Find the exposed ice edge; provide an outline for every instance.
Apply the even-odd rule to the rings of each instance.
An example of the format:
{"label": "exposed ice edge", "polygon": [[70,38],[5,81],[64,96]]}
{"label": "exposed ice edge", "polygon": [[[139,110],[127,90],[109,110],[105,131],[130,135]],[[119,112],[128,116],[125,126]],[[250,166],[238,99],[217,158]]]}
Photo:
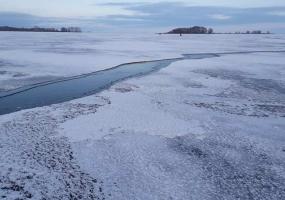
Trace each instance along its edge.
{"label": "exposed ice edge", "polygon": [[[208,58],[207,55],[215,57],[219,57],[225,55],[245,54],[258,53],[285,53],[285,50],[265,51],[245,51],[229,52],[209,53],[200,53],[186,54],[182,54],[183,57],[170,58],[144,61],[131,62],[127,63],[120,64],[113,67],[85,74],[78,75],[52,81],[43,82],[21,87],[16,89],[10,90],[4,92],[0,92],[0,99],[30,90],[39,87],[52,84],[78,79],[94,75],[95,74],[100,72],[109,71],[117,68],[123,66],[133,64],[147,63],[163,61],[176,61],[188,59],[198,59],[196,58],[188,58],[186,57],[193,56],[205,56],[205,58]],[[114,84],[116,83],[118,82],[114,82]],[[133,77],[128,77],[131,78]]]}

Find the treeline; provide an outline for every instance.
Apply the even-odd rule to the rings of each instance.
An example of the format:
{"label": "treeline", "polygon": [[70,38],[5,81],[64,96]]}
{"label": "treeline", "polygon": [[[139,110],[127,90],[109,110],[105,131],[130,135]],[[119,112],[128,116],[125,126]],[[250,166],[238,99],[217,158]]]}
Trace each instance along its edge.
{"label": "treeline", "polygon": [[238,31],[236,32],[232,32],[222,33],[225,34],[271,34],[271,32],[269,31],[264,32],[260,30],[248,31],[250,30],[243,32]]}
{"label": "treeline", "polygon": [[169,34],[210,34],[214,33],[214,30],[212,28],[208,28],[200,26],[192,26],[194,27],[184,28],[177,28],[172,30],[166,33]]}
{"label": "treeline", "polygon": [[166,33],[158,33],[161,34],[181,34],[179,35],[186,34],[271,34],[271,32],[270,31],[264,32],[260,30],[256,30],[250,31],[249,30],[244,32],[236,31],[238,32],[234,32],[216,33],[212,28],[208,28],[201,26],[192,26],[194,27],[184,28],[177,28],[170,31]]}
{"label": "treeline", "polygon": [[21,28],[5,26],[0,26],[0,31],[9,31],[26,32],[82,32],[82,30],[78,27],[62,27],[61,29],[51,28],[43,28],[39,27],[27,28]]}

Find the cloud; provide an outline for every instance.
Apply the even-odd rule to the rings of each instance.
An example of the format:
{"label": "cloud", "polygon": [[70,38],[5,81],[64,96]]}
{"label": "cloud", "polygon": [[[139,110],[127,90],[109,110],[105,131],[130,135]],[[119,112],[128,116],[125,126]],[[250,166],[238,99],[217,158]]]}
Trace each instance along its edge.
{"label": "cloud", "polygon": [[217,1],[209,0],[0,0],[0,12],[14,12],[23,13],[45,17],[67,17],[71,18],[78,17],[92,17],[114,15],[135,15],[132,9],[127,9],[129,8],[137,6],[164,4],[173,5],[180,5],[192,7],[198,6],[209,7],[221,7],[242,8],[265,7],[278,7],[285,6],[285,0],[271,0],[273,1],[265,0],[238,0],[240,1],[232,0],[215,0]]}
{"label": "cloud", "polygon": [[232,18],[231,16],[220,14],[212,14],[214,15],[210,15],[210,18],[218,20],[228,20]]}
{"label": "cloud", "polygon": [[47,18],[35,16],[27,14],[18,13],[12,12],[0,12],[0,26],[10,26],[25,27],[29,27],[38,25],[44,22],[47,23],[53,23],[56,21],[51,18]]}
{"label": "cloud", "polygon": [[83,17],[87,18],[88,17],[98,17],[112,15],[136,15],[135,11],[131,10],[125,9],[123,5],[118,4],[113,6],[106,4],[102,4],[94,3],[94,0],[24,0],[26,1],[20,0],[0,0],[0,12],[14,12],[23,13],[36,16],[47,17],[68,18]]}

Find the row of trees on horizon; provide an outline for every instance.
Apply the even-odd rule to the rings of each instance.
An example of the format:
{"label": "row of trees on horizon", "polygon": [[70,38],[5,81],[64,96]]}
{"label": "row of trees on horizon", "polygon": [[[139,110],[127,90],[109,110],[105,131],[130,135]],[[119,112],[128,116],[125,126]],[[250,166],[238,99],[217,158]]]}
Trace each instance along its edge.
{"label": "row of trees on horizon", "polygon": [[271,34],[271,32],[270,31],[264,32],[260,31],[262,30],[256,30],[243,32],[237,31],[239,32],[234,32],[218,33],[214,32],[214,29],[212,28],[208,28],[201,26],[192,26],[194,27],[184,28],[176,28],[166,33],[167,34],[181,34],[179,35],[186,34]]}
{"label": "row of trees on horizon", "polygon": [[43,28],[36,26],[32,28],[22,28],[6,26],[0,26],[0,31],[10,31],[27,32],[82,32],[82,30],[78,27],[63,27],[59,29],[53,28]]}
{"label": "row of trees on horizon", "polygon": [[167,33],[168,34],[213,34],[214,32],[215,31],[211,28],[207,28],[202,26],[192,26],[194,27],[184,28],[177,28],[172,30]]}

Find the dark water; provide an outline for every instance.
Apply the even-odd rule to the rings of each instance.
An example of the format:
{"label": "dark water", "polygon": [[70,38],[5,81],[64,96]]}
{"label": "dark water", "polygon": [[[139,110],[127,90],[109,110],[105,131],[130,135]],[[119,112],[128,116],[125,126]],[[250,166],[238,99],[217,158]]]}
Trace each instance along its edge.
{"label": "dark water", "polygon": [[145,75],[168,66],[173,62],[184,59],[201,59],[216,56],[211,54],[202,54],[200,55],[193,55],[193,58],[189,55],[184,58],[179,58],[135,63],[125,64],[109,69],[86,75],[75,77],[69,79],[45,84],[41,84],[8,92],[0,97],[0,115],[6,114],[26,109],[44,106],[68,101],[97,93],[117,82],[131,77]]}
{"label": "dark water", "polygon": [[[172,63],[180,60],[191,59],[202,59],[206,58],[217,57],[224,54],[224,53],[216,54],[207,53],[203,54],[188,54],[181,58],[178,58],[162,60],[124,64],[113,68],[85,75],[74,77],[68,79],[25,87],[15,90],[0,94],[0,115],[11,113],[25,109],[27,109],[60,103],[79,98],[97,93],[117,82],[136,76],[141,76],[161,69],[168,66]],[[238,53],[256,53],[254,52],[235,52]],[[234,54],[232,53],[225,53],[225,54]]]}

